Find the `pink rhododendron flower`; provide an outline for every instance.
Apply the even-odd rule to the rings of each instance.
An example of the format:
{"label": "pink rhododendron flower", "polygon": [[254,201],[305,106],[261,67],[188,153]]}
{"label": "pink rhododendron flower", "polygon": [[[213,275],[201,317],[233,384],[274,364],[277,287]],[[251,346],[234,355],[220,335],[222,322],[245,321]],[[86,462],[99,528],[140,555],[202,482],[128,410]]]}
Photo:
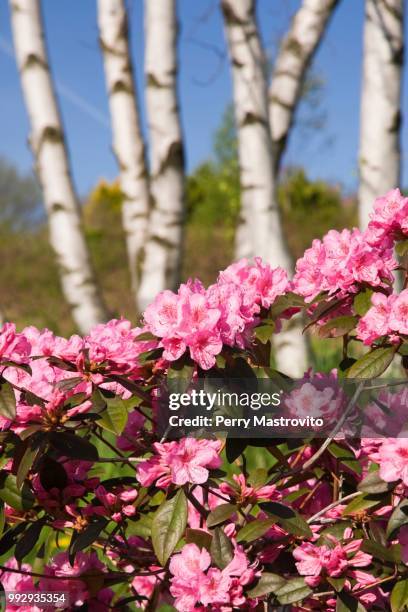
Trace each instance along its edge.
{"label": "pink rhododendron flower", "polygon": [[392,271],[398,266],[392,255],[391,248],[374,247],[368,244],[364,235],[357,229],[339,231],[331,230],[325,235],[322,241],[314,240],[312,245],[296,263],[296,270],[294,278],[294,290],[305,298],[305,302],[311,302],[321,292],[326,292],[330,295],[336,294],[337,297],[344,297],[357,291],[359,285],[364,283],[374,287],[387,287],[386,281],[393,281]]}
{"label": "pink rhododendron flower", "polygon": [[172,482],[178,485],[182,485],[188,482],[196,484],[202,484],[208,479],[209,473],[208,469],[218,468],[221,464],[221,460],[218,454],[222,445],[221,441],[190,438],[186,438],[176,442],[158,443],[153,444],[155,452],[159,455],[139,464],[137,470],[137,477],[142,486],[149,486],[157,480],[157,486],[166,487]]}
{"label": "pink rhododendron flower", "polygon": [[408,289],[404,289],[399,295],[395,297],[391,304],[391,308],[389,316],[389,325],[390,329],[399,333],[400,334],[408,334]]}
{"label": "pink rhododendron flower", "polygon": [[225,482],[220,483],[219,488],[222,493],[240,501],[241,503],[245,501],[252,503],[255,503],[260,500],[270,500],[272,499],[277,500],[281,498],[281,495],[274,485],[257,486],[255,487],[248,485],[244,474],[233,474],[232,477],[235,484],[232,484]]}
{"label": "pink rhododendron flower", "polygon": [[17,363],[21,363],[26,361],[31,351],[31,346],[25,335],[16,332],[16,326],[12,323],[5,323],[0,329],[0,361],[13,361]]}
{"label": "pink rhododendron flower", "polygon": [[134,411],[130,412],[128,418],[127,423],[123,432],[117,439],[117,447],[123,451],[132,451],[138,448],[140,444],[139,443],[140,434],[145,421],[145,417],[135,409]]}
{"label": "pink rhododendron flower", "polygon": [[213,607],[224,604],[228,604],[233,607],[238,607],[245,603],[246,599],[243,594],[243,587],[251,582],[255,577],[255,572],[249,565],[247,558],[241,547],[236,547],[233,558],[227,566],[222,570],[210,566],[211,558],[208,552],[204,549],[200,550],[196,544],[186,544],[180,553],[172,556],[169,568],[172,576],[170,591],[175,598],[177,609],[187,612],[196,609],[196,605],[200,602],[204,605]]}
{"label": "pink rhododendron flower", "polygon": [[[37,591],[32,576],[11,572],[2,571],[0,574],[0,583],[5,591],[10,592],[22,593],[27,592],[35,593]],[[8,602],[5,611],[8,612],[41,612],[41,608],[31,604],[29,605],[14,605]],[[12,558],[3,565],[8,568],[17,570],[20,567],[15,558]],[[23,563],[20,568],[26,572],[32,571],[31,565]]]}
{"label": "pink rhododendron flower", "polygon": [[369,243],[374,245],[378,245],[386,242],[391,243],[395,240],[400,240],[408,235],[408,199],[402,195],[399,189],[393,189],[383,196],[376,199],[374,203],[374,209],[370,216],[370,221],[366,233],[366,238]]}
{"label": "pink rhododendron flower", "polygon": [[363,340],[364,344],[371,345],[379,336],[388,335],[391,331],[389,321],[392,305],[395,300],[395,296],[393,295],[388,297],[381,293],[374,293],[371,299],[372,306],[360,320],[357,326],[357,336]]}
{"label": "pink rhododendron flower", "polygon": [[[321,576],[329,576],[335,578],[346,575],[351,570],[369,565],[372,560],[372,556],[360,550],[361,539],[351,540],[344,544],[339,541],[333,536],[327,534],[327,538],[332,544],[332,546],[324,545],[320,546],[306,542],[303,543],[293,551],[293,555],[296,560],[296,566],[301,576],[305,576],[305,580],[309,586],[317,586],[321,580]],[[347,537],[353,534],[346,533]]]}
{"label": "pink rhododendron flower", "polygon": [[151,305],[147,307],[144,316],[146,328],[160,338],[160,346],[164,349],[163,358],[172,361],[179,359],[188,348],[191,357],[202,369],[207,370],[214,366],[217,355],[221,352],[223,345],[244,347],[250,336],[248,332],[255,326],[261,307],[268,308],[279,295],[283,295],[290,287],[286,272],[279,268],[272,269],[257,257],[253,266],[243,259],[220,273],[218,280],[206,290],[201,283],[191,281],[181,286],[177,294],[167,290],[159,294]]}
{"label": "pink rhododendron flower", "polygon": [[379,475],[384,481],[389,482],[400,480],[408,487],[408,438],[391,438],[383,441],[378,451],[378,460],[380,467]]}
{"label": "pink rhododendron flower", "polygon": [[[106,571],[104,564],[100,562],[95,552],[87,554],[81,551],[76,554],[73,566],[72,567],[68,559],[68,553],[60,553],[55,556],[51,564],[44,568],[45,577],[41,579],[39,585],[40,591],[51,592],[64,592],[69,594],[71,605],[81,606],[82,605],[96,595],[96,593],[90,593],[89,587],[87,583],[87,578],[94,577]],[[106,594],[99,590],[98,596]],[[72,577],[78,577],[78,580],[73,580]],[[53,578],[55,575],[58,579]]]}

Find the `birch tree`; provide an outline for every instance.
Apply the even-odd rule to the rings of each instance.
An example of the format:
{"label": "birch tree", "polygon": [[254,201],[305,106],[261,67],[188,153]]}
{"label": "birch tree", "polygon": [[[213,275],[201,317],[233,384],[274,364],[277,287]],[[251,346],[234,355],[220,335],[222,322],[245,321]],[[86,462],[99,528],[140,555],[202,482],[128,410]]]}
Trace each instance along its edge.
{"label": "birch tree", "polygon": [[[256,21],[254,0],[221,0],[229,52],[232,67],[235,113],[238,137],[238,149],[240,168],[241,198],[241,225],[238,229],[236,241],[236,257],[252,257],[256,254],[275,266],[281,266],[290,273],[292,268],[292,262],[283,233],[277,201],[275,178],[273,168],[272,143],[268,114],[266,71],[266,63]],[[304,337],[292,329],[277,335],[274,340],[277,365],[279,369],[295,376],[301,376],[306,369],[307,359],[306,343]]]}
{"label": "birch tree", "polygon": [[281,44],[275,62],[269,92],[269,115],[273,146],[274,168],[275,174],[278,173],[290,130],[293,124],[295,112],[301,98],[302,90],[308,69],[321,41],[334,10],[340,0],[303,0],[299,9],[295,14],[289,30]]}
{"label": "birch tree", "polygon": [[146,95],[150,141],[150,158],[152,207],[149,224],[149,233],[146,245],[139,296],[139,303],[142,309],[153,299],[158,292],[166,288],[175,289],[179,282],[182,251],[184,208],[184,158],[177,90],[177,55],[176,51],[177,35],[176,0],[145,0],[145,61]]}
{"label": "birch tree", "polygon": [[145,148],[140,123],[136,88],[133,76],[131,57],[129,46],[127,13],[124,0],[98,0],[98,19],[101,48],[103,55],[113,134],[113,147],[120,171],[120,186],[123,194],[122,221],[125,234],[128,258],[133,292],[137,301],[143,250],[146,237],[149,208],[149,194],[148,175],[145,158]]}
{"label": "birch tree", "polygon": [[360,179],[358,196],[360,224],[363,230],[367,225],[373,202],[375,198],[398,186],[400,177],[400,136],[401,114],[401,88],[404,48],[403,20],[404,14],[404,0],[366,0],[365,7],[364,48],[361,104],[359,161]]}
{"label": "birch tree", "polygon": [[50,241],[56,255],[64,295],[71,308],[74,320],[81,332],[86,333],[94,325],[106,320],[106,313],[96,282],[82,228],[79,202],[75,192],[71,176],[63,129],[49,66],[46,48],[39,0],[10,0],[10,5],[14,43],[25,102],[31,126],[30,142],[35,160],[37,172],[44,196],[49,225]]}

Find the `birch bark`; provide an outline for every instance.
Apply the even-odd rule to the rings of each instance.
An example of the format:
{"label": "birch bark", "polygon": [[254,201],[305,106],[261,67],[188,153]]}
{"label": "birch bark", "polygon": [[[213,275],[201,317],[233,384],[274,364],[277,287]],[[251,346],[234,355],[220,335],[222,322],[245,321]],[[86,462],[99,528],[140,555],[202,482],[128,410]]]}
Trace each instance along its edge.
{"label": "birch bark", "polygon": [[122,222],[125,234],[132,288],[137,304],[143,249],[146,238],[149,209],[149,192],[148,175],[145,156],[145,148],[140,123],[137,93],[132,70],[131,55],[129,45],[128,18],[124,0],[98,0],[98,20],[101,50],[103,54],[106,83],[108,92],[113,136],[113,147],[120,172],[120,186],[123,194],[122,215]]}
{"label": "birch bark", "polygon": [[404,45],[403,23],[404,19],[404,0],[366,0],[365,9],[364,48],[360,128],[360,148],[359,159],[360,179],[358,196],[360,225],[362,229],[366,228],[375,198],[398,186],[400,181],[400,159],[401,91]]}
{"label": "birch bark", "polygon": [[148,305],[158,292],[166,288],[175,289],[179,283],[183,241],[184,203],[184,156],[177,90],[177,54],[176,50],[177,36],[176,0],[145,0],[145,28],[146,40],[145,57],[146,95],[150,140],[151,187],[152,205],[139,294],[139,304],[142,309]]}
{"label": "birch bark", "polygon": [[291,26],[280,47],[275,62],[269,92],[269,115],[272,137],[275,175],[278,174],[290,130],[292,126],[296,109],[300,100],[307,70],[317,50],[334,10],[340,0],[303,0],[303,3],[293,18]]}
{"label": "birch bark", "polygon": [[[284,236],[277,201],[268,110],[266,76],[266,63],[256,21],[254,0],[221,0],[227,41],[232,68],[235,113],[238,136],[238,148],[240,168],[241,196],[241,223],[237,231],[236,246],[236,257],[251,257],[258,255],[274,266],[280,266],[290,273],[292,269],[292,262]],[[275,336],[274,341],[277,365],[279,369],[294,376],[302,376],[307,366],[307,351],[304,337],[291,331],[285,331]]]}
{"label": "birch bark", "polygon": [[74,321],[82,333],[86,333],[94,325],[107,319],[107,314],[96,282],[82,228],[80,208],[71,176],[63,129],[49,67],[43,29],[40,5],[39,0],[10,0],[11,17],[14,43],[24,96],[31,127],[30,143],[35,160],[37,173],[42,187],[49,226],[50,242],[56,256],[64,295],[71,308]]}

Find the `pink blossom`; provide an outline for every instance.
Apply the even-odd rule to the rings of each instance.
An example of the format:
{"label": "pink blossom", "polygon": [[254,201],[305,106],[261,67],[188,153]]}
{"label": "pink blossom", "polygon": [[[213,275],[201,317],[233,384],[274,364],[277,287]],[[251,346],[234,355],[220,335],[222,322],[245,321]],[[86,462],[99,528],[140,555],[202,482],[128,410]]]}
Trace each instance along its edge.
{"label": "pink blossom", "polygon": [[351,540],[345,544],[340,543],[334,536],[329,535],[325,537],[331,541],[332,546],[324,545],[320,546],[306,542],[303,543],[293,551],[293,555],[296,560],[296,566],[300,574],[306,577],[305,580],[310,586],[317,586],[319,583],[323,574],[332,577],[339,577],[347,574],[348,571],[354,568],[365,567],[371,563],[372,556],[361,551],[360,546],[363,540]]}
{"label": "pink blossom", "polygon": [[[41,591],[50,592],[65,592],[69,594],[71,605],[80,606],[93,597],[95,593],[90,593],[88,584],[86,583],[87,577],[96,577],[99,573],[102,577],[105,567],[99,560],[95,552],[88,553],[78,552],[75,557],[75,561],[72,567],[68,559],[68,553],[60,553],[56,555],[51,563],[44,568],[45,577],[40,580],[39,586]],[[72,580],[72,577],[78,577],[78,580]],[[64,581],[64,577],[70,578]],[[58,579],[53,578],[55,575]],[[83,580],[80,579],[83,575]]]}
{"label": "pink blossom", "polygon": [[138,448],[140,436],[145,420],[142,414],[136,410],[130,412],[128,418],[127,423],[123,432],[117,439],[117,447],[123,451],[132,451]]}
{"label": "pink blossom", "polygon": [[378,452],[378,461],[380,465],[380,469],[379,473],[381,478],[387,482],[393,482],[401,479],[404,485],[408,486],[408,438],[391,438],[383,441]]}
{"label": "pink blossom", "polygon": [[400,334],[408,334],[408,289],[404,289],[397,297],[396,295],[392,302],[389,317],[389,325],[390,329],[399,333]]}
{"label": "pink blossom", "polygon": [[208,479],[209,473],[208,469],[218,468],[222,463],[218,453],[221,447],[221,442],[213,440],[198,440],[194,438],[186,438],[179,441],[164,443],[155,443],[153,447],[158,456],[154,456],[146,461],[139,464],[137,470],[137,476],[140,483],[144,486],[149,486],[157,480],[157,487],[167,487],[171,482],[180,486],[188,482],[196,484],[202,484]]}
{"label": "pink blossom", "polygon": [[371,299],[372,306],[360,320],[357,326],[357,336],[363,340],[364,344],[370,345],[381,336],[387,335],[391,332],[390,323],[390,317],[392,306],[395,301],[395,296],[393,295],[388,297],[381,293],[374,293]]}
{"label": "pink blossom", "polygon": [[386,242],[392,243],[392,241],[402,239],[408,235],[408,225],[407,221],[408,215],[408,198],[402,196],[399,189],[393,189],[383,196],[376,199],[374,203],[374,210],[370,217],[370,221],[366,233],[367,240],[370,244],[377,245]]}
{"label": "pink blossom", "polygon": [[[2,571],[0,575],[0,583],[5,591],[18,593],[31,592],[33,593],[37,591],[32,576],[11,572]],[[40,612],[40,608],[34,605],[15,605],[8,603],[6,607],[6,612]],[[29,564],[23,563],[20,567],[15,558],[13,558],[3,564],[8,568],[13,569],[20,569],[24,572],[31,572],[32,568]]]}
{"label": "pink blossom", "polygon": [[336,294],[337,297],[344,297],[357,291],[360,285],[367,284],[373,287],[387,287],[386,281],[393,281],[392,271],[397,267],[390,247],[375,247],[368,244],[364,235],[358,229],[346,230],[339,232],[331,229],[322,240],[314,240],[311,248],[305,251],[304,256],[297,261],[294,279],[294,290],[305,298],[305,302],[311,302],[320,292],[327,292],[330,296]]}
{"label": "pink blossom", "polygon": [[26,337],[22,334],[16,332],[16,326],[12,323],[5,323],[0,330],[0,361],[5,361],[9,360],[18,363],[26,362],[31,351],[31,346]]}
{"label": "pink blossom", "polygon": [[232,484],[225,482],[220,483],[219,488],[222,493],[231,497],[237,499],[241,502],[248,501],[254,503],[260,500],[272,499],[277,500],[281,498],[281,495],[275,485],[256,486],[256,487],[248,485],[244,474],[233,474],[232,476],[234,483]]}

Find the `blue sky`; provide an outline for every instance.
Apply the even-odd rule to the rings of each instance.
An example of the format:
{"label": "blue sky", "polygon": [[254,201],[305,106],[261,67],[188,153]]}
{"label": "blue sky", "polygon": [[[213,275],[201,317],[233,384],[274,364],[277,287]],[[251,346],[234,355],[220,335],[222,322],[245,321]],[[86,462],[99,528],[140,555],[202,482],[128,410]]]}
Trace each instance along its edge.
{"label": "blue sky", "polygon": [[[79,192],[84,196],[101,177],[113,179],[118,171],[111,150],[111,137],[102,61],[97,42],[96,0],[42,0],[51,66],[57,84],[75,180]],[[294,131],[285,159],[285,163],[303,165],[312,177],[318,177],[339,183],[349,191],[356,186],[362,48],[363,0],[341,0],[314,63],[314,72],[325,81],[319,109],[326,115],[324,126],[317,130],[306,130],[299,125]],[[189,171],[211,155],[213,135],[232,96],[230,72],[217,0],[179,0],[178,10],[181,27],[179,47],[181,112]],[[7,1],[0,2],[0,71],[1,77],[0,154],[12,160],[22,171],[32,168],[32,157],[27,145],[28,125],[13,54]],[[267,52],[271,54],[287,27],[291,16],[299,5],[299,0],[258,0],[259,24]],[[143,98],[143,0],[129,0],[133,57],[143,121],[145,126],[145,112]],[[408,127],[403,125],[403,153],[408,145]],[[403,156],[403,181],[408,177],[407,159]],[[305,121],[310,115],[310,110],[302,107],[299,114]],[[408,93],[405,79],[404,98]]]}

